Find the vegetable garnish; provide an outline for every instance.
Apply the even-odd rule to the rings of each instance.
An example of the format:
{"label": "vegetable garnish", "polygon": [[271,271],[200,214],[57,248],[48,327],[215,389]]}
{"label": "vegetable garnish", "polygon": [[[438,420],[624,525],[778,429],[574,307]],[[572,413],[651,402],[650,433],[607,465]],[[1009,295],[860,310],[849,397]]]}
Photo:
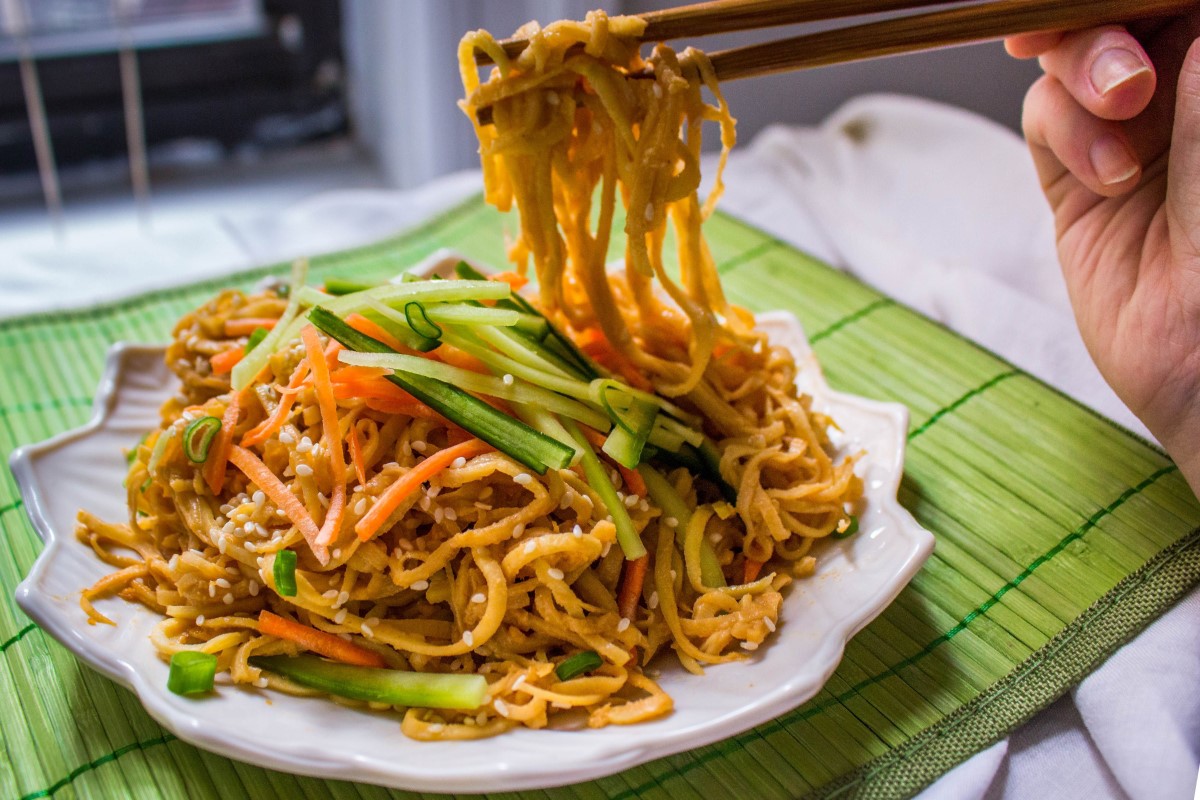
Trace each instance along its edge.
{"label": "vegetable garnish", "polygon": [[337,664],[315,656],[255,656],[248,659],[251,665],[283,676],[303,685],[346,698],[404,707],[435,708],[472,710],[482,706],[487,696],[487,682],[482,674],[424,673]]}
{"label": "vegetable garnish", "polygon": [[559,663],[555,669],[555,675],[561,681],[566,681],[593,670],[602,666],[603,660],[595,651],[587,650],[573,654]]}
{"label": "vegetable garnish", "polygon": [[269,611],[262,610],[259,616],[259,630],[264,634],[294,642],[315,653],[349,664],[368,667],[385,667],[386,663],[378,653],[360,647],[342,639],[338,636],[279,616]]}
{"label": "vegetable garnish", "polygon": [[[498,411],[479,399],[450,384],[418,375],[393,373],[386,378],[451,421],[540,474],[544,474],[547,468],[562,468],[568,465],[574,456],[574,450],[561,443]],[[321,307],[315,307],[309,313],[309,318],[316,326],[351,350],[378,353],[394,352],[388,346],[355,330],[331,312]]]}
{"label": "vegetable garnish", "polygon": [[245,349],[241,347],[234,347],[214,355],[209,359],[213,374],[221,375],[230,373],[235,366],[242,360],[245,354]]}
{"label": "vegetable garnish", "polygon": [[243,472],[278,508],[282,509],[287,517],[299,530],[322,565],[328,564],[329,559],[328,550],[317,542],[320,531],[302,502],[290,490],[255,454],[240,446],[231,446],[228,459]]}
{"label": "vegetable garnish", "polygon": [[404,314],[409,326],[418,334],[429,339],[440,339],[442,335],[442,329],[432,321],[421,303],[416,301],[411,301],[404,306]]}
{"label": "vegetable garnish", "polygon": [[185,428],[183,436],[183,448],[186,457],[194,463],[202,463],[207,460],[213,439],[221,429],[221,420],[213,416],[205,416],[194,420]]}
{"label": "vegetable garnish", "polygon": [[[224,331],[226,336],[236,337],[249,334],[252,339],[260,328],[265,332],[259,336],[259,340],[277,324],[278,319],[267,317],[257,317],[255,318],[243,318],[227,319],[224,324]],[[247,351],[252,348],[248,346]]]}
{"label": "vegetable garnish", "polygon": [[295,573],[297,556],[294,551],[285,549],[278,552],[275,556],[272,569],[272,575],[277,593],[282,596],[289,597],[295,596],[297,592]]}
{"label": "vegetable garnish", "polygon": [[851,515],[848,518],[848,522],[844,530],[835,527],[834,531],[830,534],[831,538],[840,540],[848,538],[856,533],[859,527],[859,522],[857,516]]}
{"label": "vegetable garnish", "polygon": [[175,694],[184,695],[212,692],[218,658],[213,654],[194,650],[178,651],[171,656],[167,684],[168,689]]}
{"label": "vegetable garnish", "polygon": [[570,420],[563,420],[564,427],[576,440],[582,450],[582,464],[587,482],[597,493],[611,516],[617,531],[617,541],[628,561],[634,561],[646,555],[646,550],[631,520],[624,504],[617,496],[616,491],[604,467],[592,449],[587,439],[576,424]]}
{"label": "vegetable garnish", "polygon": [[366,541],[375,535],[387,519],[406,498],[418,490],[422,484],[453,463],[458,458],[469,459],[493,449],[491,445],[477,439],[473,439],[444,449],[424,459],[390,485],[355,526],[355,530],[361,540]]}
{"label": "vegetable garnish", "polygon": [[643,587],[649,564],[649,553],[644,553],[640,558],[625,561],[617,598],[618,612],[622,618],[631,620],[635,618],[637,606],[642,594]]}
{"label": "vegetable garnish", "polygon": [[270,331],[270,327],[261,325],[253,330],[248,337],[244,352],[248,354],[264,340]]}

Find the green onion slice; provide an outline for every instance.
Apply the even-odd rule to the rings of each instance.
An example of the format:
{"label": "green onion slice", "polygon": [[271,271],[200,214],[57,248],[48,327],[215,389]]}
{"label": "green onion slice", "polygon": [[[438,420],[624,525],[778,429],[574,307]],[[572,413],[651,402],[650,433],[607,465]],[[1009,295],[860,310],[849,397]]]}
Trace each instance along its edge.
{"label": "green onion slice", "polygon": [[171,692],[182,695],[195,694],[209,692],[213,689],[217,663],[217,658],[214,654],[189,650],[175,653],[171,656],[167,685]]}
{"label": "green onion slice", "polygon": [[429,339],[440,339],[442,335],[442,329],[429,318],[424,305],[416,301],[410,301],[404,305],[404,314],[409,326],[419,335]]}
{"label": "green onion slice", "polygon": [[603,662],[600,656],[594,651],[589,650],[576,653],[568,657],[558,664],[554,671],[559,681],[566,681],[585,673],[589,672],[602,666]]}
{"label": "green onion slice", "polygon": [[278,552],[275,557],[272,570],[276,591],[280,596],[291,597],[297,595],[297,590],[295,572],[297,560],[297,556],[295,551],[285,549]]}
{"label": "green onion slice", "polygon": [[850,515],[848,524],[845,530],[840,532],[835,529],[831,534],[831,538],[840,540],[848,538],[853,535],[858,531],[859,525],[858,519],[855,515]]}
{"label": "green onion slice", "polygon": [[332,694],[353,699],[406,707],[441,708],[470,710],[482,706],[487,694],[487,680],[482,674],[426,673],[364,667],[328,661],[315,656],[302,655],[297,657],[279,656],[257,656],[250,658],[251,665],[282,675],[300,684]]}
{"label": "green onion slice", "polygon": [[192,463],[203,463],[207,460],[212,442],[221,428],[221,420],[214,416],[206,416],[194,420],[185,427],[183,438],[183,448],[186,456]]}
{"label": "green onion slice", "polygon": [[244,354],[248,354],[264,340],[269,333],[268,329],[260,326],[254,329],[248,338],[247,343],[244,349]]}

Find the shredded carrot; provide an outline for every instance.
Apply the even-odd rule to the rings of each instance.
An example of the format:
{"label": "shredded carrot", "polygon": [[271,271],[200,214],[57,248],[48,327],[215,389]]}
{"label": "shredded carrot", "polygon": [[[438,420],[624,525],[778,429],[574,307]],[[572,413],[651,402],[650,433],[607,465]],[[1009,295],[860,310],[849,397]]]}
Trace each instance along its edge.
{"label": "shredded carrot", "polygon": [[495,273],[490,276],[490,280],[508,283],[514,292],[518,291],[528,284],[528,278],[512,271],[507,271],[503,272]]}
{"label": "shredded carrot", "polygon": [[282,509],[287,517],[298,529],[322,565],[328,563],[329,557],[326,548],[317,543],[320,531],[305,506],[260,459],[249,450],[233,444],[229,452],[229,461],[239,468],[278,508]]}
{"label": "shredded carrot", "polygon": [[387,664],[379,654],[348,642],[336,635],[285,618],[263,609],[259,616],[259,631],[264,634],[294,642],[311,651],[335,660],[364,667],[385,668]]}
{"label": "shredded carrot", "polygon": [[210,361],[213,373],[217,375],[228,374],[241,361],[245,354],[245,347],[235,347],[216,354],[211,357]]}
{"label": "shredded carrot", "polygon": [[383,378],[367,378],[354,380],[348,378],[340,381],[333,385],[334,397],[340,399],[378,399],[413,404],[421,403],[410,394],[393,383]]}
{"label": "shredded carrot", "polygon": [[240,391],[231,393],[231,399],[223,415],[220,429],[210,448],[208,456],[203,468],[203,476],[208,487],[214,496],[219,495],[223,487],[227,468],[229,449],[232,444],[233,433],[240,415],[240,407],[245,397],[251,389],[252,384],[249,384]]}
{"label": "shredded carrot", "polygon": [[347,365],[331,371],[330,376],[331,381],[335,384],[346,381],[356,381],[384,377],[392,372],[382,367],[374,367]]}
{"label": "shredded carrot", "polygon": [[366,406],[370,409],[386,414],[397,414],[444,423],[448,422],[442,416],[432,409],[417,401],[405,401],[397,399],[367,397],[365,401]]}
{"label": "shredded carrot", "polygon": [[747,558],[744,563],[744,583],[751,583],[757,579],[765,562],[760,561],[753,559]]}
{"label": "shredded carrot", "polygon": [[354,467],[356,476],[360,485],[365,486],[367,482],[365,467],[361,447],[361,443],[356,424],[352,423],[349,430],[349,449]]}
{"label": "shredded carrot", "polygon": [[442,344],[439,348],[427,355],[433,359],[457,367],[482,374],[490,374],[488,367],[478,358],[460,349],[447,344]]}
{"label": "shredded carrot", "polygon": [[491,445],[477,439],[472,440],[441,450],[426,458],[401,476],[382,493],[368,512],[357,524],[355,529],[360,539],[366,541],[376,534],[389,516],[411,494],[419,489],[422,484],[460,457],[467,459],[494,450]]}
{"label": "shredded carrot", "polygon": [[382,327],[360,313],[349,314],[344,321],[358,332],[380,341],[398,352],[405,354],[419,354],[411,348],[407,347]]}
{"label": "shredded carrot", "polygon": [[649,554],[647,553],[640,558],[625,562],[617,599],[618,611],[623,618],[631,620],[635,618],[636,610],[641,596],[645,578],[648,570]]}
{"label": "shredded carrot", "polygon": [[308,360],[304,358],[296,368],[289,380],[288,386],[281,394],[280,401],[269,417],[246,433],[241,441],[242,447],[250,447],[261,443],[265,441],[281,429],[289,414],[294,403],[300,387],[306,378],[310,368]]}
{"label": "shredded carrot", "polygon": [[322,436],[329,454],[333,485],[330,503],[317,540],[318,545],[327,546],[335,540],[339,530],[346,497],[345,476],[345,463],[342,438],[333,388],[330,378],[328,363],[315,327],[307,324],[301,332],[313,378],[322,422]]}
{"label": "shredded carrot", "polygon": [[278,322],[278,318],[261,317],[263,318],[243,318],[227,319],[224,324],[225,334],[229,336],[239,336],[252,334],[257,328],[273,329]]}

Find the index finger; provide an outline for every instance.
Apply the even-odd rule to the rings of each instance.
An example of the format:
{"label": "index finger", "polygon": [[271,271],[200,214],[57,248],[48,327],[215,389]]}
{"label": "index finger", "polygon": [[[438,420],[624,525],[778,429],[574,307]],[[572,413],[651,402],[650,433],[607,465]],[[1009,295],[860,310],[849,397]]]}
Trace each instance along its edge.
{"label": "index finger", "polygon": [[1004,41],[1006,51],[1015,58],[1026,59],[1039,57],[1058,45],[1064,36],[1064,32],[1035,32],[1008,37]]}

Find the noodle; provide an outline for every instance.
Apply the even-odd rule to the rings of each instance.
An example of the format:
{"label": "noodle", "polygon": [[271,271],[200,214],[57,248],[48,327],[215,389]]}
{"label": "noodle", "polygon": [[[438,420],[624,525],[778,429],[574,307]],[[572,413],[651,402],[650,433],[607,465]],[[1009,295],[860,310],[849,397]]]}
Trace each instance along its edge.
{"label": "noodle", "polygon": [[[432,409],[379,383],[389,369],[364,365],[315,329],[279,342],[257,377],[239,389],[213,370],[213,357],[247,342],[224,332],[229,321],[268,318],[301,331],[280,292],[225,292],[179,321],[166,354],[182,390],[162,407],[161,424],[133,453],[126,483],[130,519],[119,526],[80,511],[77,535],[116,571],[83,593],[81,603],[91,622],[110,623],[91,603],[113,593],[164,615],[150,640],[164,658],[187,648],[212,653],[234,682],[298,694],[314,691],[254,664],[257,657],[301,654],[303,645],[262,631],[257,615],[264,610],[352,644],[394,669],[483,675],[488,683],[485,705],[469,710],[407,708],[401,730],[417,739],[466,739],[550,724],[558,714],[583,713],[589,726],[635,723],[669,713],[673,703],[644,668],[659,652],[671,649],[689,671],[744,658],[775,630],[786,584],[813,571],[812,542],[845,531],[862,488],[851,458],[833,458],[827,419],[796,391],[794,358],[755,329],[751,314],[727,303],[700,227],[721,193],[720,169],[733,142],[733,122],[703,53],[658,47],[644,60],[634,39],[642,22],[593,12],[585,22],[526,29],[531,45],[511,60],[484,31],[465,36],[459,50],[468,113],[479,137],[486,200],[505,210],[518,206],[521,229],[508,254],[522,277],[534,266],[537,309],[610,375],[580,395],[562,370],[534,367],[499,327],[465,335],[452,325],[427,367],[459,376],[466,387],[549,437],[567,438],[576,420],[607,422],[608,385],[633,402],[641,385],[661,410],[661,442],[712,441],[712,473],[676,465],[663,480],[689,518],[671,518],[634,471],[611,471],[612,487],[598,487],[576,470],[551,468],[538,475],[511,455],[483,446],[435,471],[418,491],[389,495],[389,505],[370,515],[382,495],[425,459],[464,442],[464,430]],[[702,122],[719,124],[723,152],[714,189],[702,206],[697,195]],[[229,465],[197,462],[182,440],[194,421],[207,417],[225,421],[205,461],[229,457]],[[621,526],[624,518],[651,558],[644,584],[624,585],[627,552]],[[610,275],[606,263],[618,198],[625,208],[625,269]],[[273,567],[284,549],[296,553],[295,595],[280,595]],[[587,650],[599,655],[601,666],[560,680],[557,668]],[[677,243],[678,281],[667,272],[663,251],[669,225]],[[474,64],[475,51],[490,53],[498,65],[483,83]],[[502,380],[474,373],[490,354],[507,369]],[[486,106],[494,124],[475,121]],[[722,500],[722,482],[737,492]],[[654,77],[627,77],[648,68]]]}

